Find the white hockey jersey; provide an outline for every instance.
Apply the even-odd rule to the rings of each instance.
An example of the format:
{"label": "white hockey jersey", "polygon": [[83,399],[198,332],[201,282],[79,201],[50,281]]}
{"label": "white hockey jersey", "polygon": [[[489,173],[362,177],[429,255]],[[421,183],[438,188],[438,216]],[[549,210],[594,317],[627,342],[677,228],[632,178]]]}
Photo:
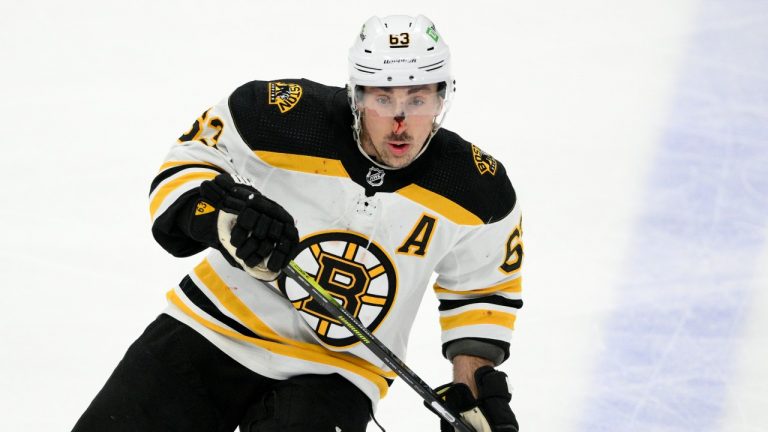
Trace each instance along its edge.
{"label": "white hockey jersey", "polygon": [[[380,169],[361,154],[352,136],[352,119],[344,88],[324,86],[304,79],[266,82],[256,81],[243,85],[220,103],[204,113],[171,149],[150,189],[150,210],[156,240],[175,256],[189,256],[206,248],[183,235],[176,226],[177,213],[202,183],[225,171],[252,179],[262,193],[283,206],[295,219],[302,243],[296,262],[315,278],[397,355],[403,358],[412,324],[433,271],[439,275],[433,289],[440,302],[440,321],[444,351],[453,342],[468,339],[502,348],[506,358],[518,308],[522,307],[520,268],[523,256],[521,218],[514,191],[500,162],[444,128],[437,133],[425,153],[408,167],[398,170]],[[165,312],[187,324],[241,364],[262,375],[279,380],[302,374],[341,374],[370,396],[374,407],[396,376],[346,329],[321,309],[295,282],[281,278],[272,283],[261,282],[229,264],[219,252],[210,248],[207,256],[167,296],[170,304]]]}

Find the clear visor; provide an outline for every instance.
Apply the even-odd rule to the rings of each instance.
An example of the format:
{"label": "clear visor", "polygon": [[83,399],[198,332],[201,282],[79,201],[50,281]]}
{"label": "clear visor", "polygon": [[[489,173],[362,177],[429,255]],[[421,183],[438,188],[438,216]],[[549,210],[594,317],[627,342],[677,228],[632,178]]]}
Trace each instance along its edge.
{"label": "clear visor", "polygon": [[370,115],[381,117],[406,118],[419,117],[436,119],[442,113],[446,104],[445,93],[445,85],[427,84],[426,85],[393,87],[366,87],[358,86],[355,92],[357,109]]}

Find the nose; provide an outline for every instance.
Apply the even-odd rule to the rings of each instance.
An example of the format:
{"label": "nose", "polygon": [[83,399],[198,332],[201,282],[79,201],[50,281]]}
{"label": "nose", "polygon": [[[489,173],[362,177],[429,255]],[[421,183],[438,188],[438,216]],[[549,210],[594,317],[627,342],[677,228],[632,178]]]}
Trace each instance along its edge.
{"label": "nose", "polygon": [[394,122],[393,123],[393,133],[398,134],[402,133],[405,129],[406,128],[405,123],[405,113],[401,113],[393,117]]}

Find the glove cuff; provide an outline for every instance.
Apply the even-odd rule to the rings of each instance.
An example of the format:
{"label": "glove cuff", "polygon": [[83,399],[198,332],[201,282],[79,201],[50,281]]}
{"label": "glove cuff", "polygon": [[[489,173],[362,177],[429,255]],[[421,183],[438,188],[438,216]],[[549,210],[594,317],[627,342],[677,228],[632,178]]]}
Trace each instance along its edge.
{"label": "glove cuff", "polygon": [[245,201],[258,193],[251,183],[239,177],[233,177],[229,174],[220,174],[212,180],[207,180],[201,183],[197,193],[187,202],[179,213],[177,222],[180,229],[191,238],[207,246],[216,248],[220,246],[217,229],[218,210],[227,209],[242,210],[245,205]]}
{"label": "glove cuff", "polygon": [[474,374],[476,383],[478,390],[478,399],[482,401],[491,398],[499,398],[503,400],[508,404],[511,400],[511,394],[509,390],[506,373],[495,369],[489,366],[484,366],[477,369]]}
{"label": "glove cuff", "polygon": [[493,427],[493,431],[517,432],[519,428],[515,415],[509,406],[511,399],[511,395],[507,381],[507,376],[504,372],[496,370],[488,366],[484,366],[475,371],[475,379],[478,389],[478,402],[480,409],[488,421]]}

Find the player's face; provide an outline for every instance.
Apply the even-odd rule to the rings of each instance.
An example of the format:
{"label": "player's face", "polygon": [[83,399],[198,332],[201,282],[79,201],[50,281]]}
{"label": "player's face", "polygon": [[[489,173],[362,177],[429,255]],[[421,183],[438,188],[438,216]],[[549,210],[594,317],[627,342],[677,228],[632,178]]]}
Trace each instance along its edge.
{"label": "player's face", "polygon": [[438,93],[437,84],[400,87],[365,87],[359,105],[362,117],[361,145],[366,153],[385,165],[395,168],[401,168],[411,163],[422,149],[432,129],[435,117],[439,115],[442,108],[442,99]]}

